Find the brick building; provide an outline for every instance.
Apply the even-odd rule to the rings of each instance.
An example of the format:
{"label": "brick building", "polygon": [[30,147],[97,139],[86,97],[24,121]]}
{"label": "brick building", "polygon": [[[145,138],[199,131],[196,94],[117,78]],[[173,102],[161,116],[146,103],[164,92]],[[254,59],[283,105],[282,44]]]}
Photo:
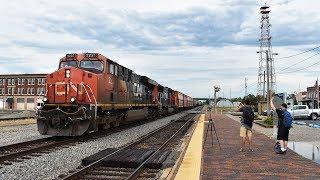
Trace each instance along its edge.
{"label": "brick building", "polygon": [[[319,106],[318,97],[319,94],[317,92],[320,92],[320,87],[318,86],[313,86],[311,87],[307,87],[306,100],[306,101],[310,108],[318,108]],[[319,88],[318,91],[317,90],[317,88]]]}
{"label": "brick building", "polygon": [[41,102],[46,92],[46,78],[47,74],[7,74],[5,75],[0,75],[0,109],[26,110],[35,110],[37,102]]}

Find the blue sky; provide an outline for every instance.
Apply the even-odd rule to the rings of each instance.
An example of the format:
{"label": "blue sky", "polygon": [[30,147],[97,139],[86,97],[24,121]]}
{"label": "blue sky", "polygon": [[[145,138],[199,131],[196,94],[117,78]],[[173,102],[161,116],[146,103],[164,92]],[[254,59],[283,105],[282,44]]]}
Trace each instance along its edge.
{"label": "blue sky", "polygon": [[[273,50],[282,57],[301,52],[307,49],[319,45],[320,30],[320,2],[315,0],[286,0],[263,1],[249,0],[206,0],[188,1],[178,0],[174,1],[164,0],[160,1],[148,0],[132,1],[128,0],[106,1],[92,1],[88,0],[72,1],[8,1],[0,0],[1,4],[0,11],[1,28],[0,33],[0,73],[48,73],[53,71],[57,68],[58,60],[67,53],[80,52],[99,52],[123,65],[128,67],[140,74],[146,75],[165,85],[197,97],[208,97],[214,84],[219,84],[222,89],[220,94],[229,97],[229,89],[232,88],[232,96],[241,96],[245,93],[243,86],[245,77],[249,78],[249,92],[256,94],[256,87],[258,64],[258,56],[256,52],[259,48],[259,24],[260,20],[259,7],[265,2],[271,6],[271,12],[270,17],[272,25],[271,32],[273,39]],[[294,92],[298,90],[299,84],[302,90],[309,86],[313,85],[319,73],[319,65],[302,71],[277,75],[278,91]],[[276,70],[279,70],[315,54],[318,50],[287,59],[275,59]],[[319,61],[319,54],[304,62],[296,65],[290,71],[304,67]]]}

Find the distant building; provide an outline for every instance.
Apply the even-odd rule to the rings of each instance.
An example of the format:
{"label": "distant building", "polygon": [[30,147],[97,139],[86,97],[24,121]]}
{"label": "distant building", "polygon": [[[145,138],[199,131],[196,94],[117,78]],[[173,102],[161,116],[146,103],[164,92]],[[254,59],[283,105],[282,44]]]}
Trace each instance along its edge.
{"label": "distant building", "polygon": [[[309,105],[310,108],[317,108],[319,107],[318,96],[320,94],[317,94],[317,88],[316,86],[311,86],[313,87],[307,87],[306,100],[306,104]],[[319,93],[320,91],[320,90],[318,90]],[[318,88],[320,89],[319,86]]]}
{"label": "distant building", "polygon": [[303,92],[298,92],[296,95],[296,99],[299,105],[303,105],[306,104],[307,100],[307,92],[305,91],[301,91]]}
{"label": "distant building", "polygon": [[37,102],[42,101],[43,98],[46,92],[46,78],[47,74],[7,74],[5,75],[0,75],[0,109],[24,110],[35,110]]}

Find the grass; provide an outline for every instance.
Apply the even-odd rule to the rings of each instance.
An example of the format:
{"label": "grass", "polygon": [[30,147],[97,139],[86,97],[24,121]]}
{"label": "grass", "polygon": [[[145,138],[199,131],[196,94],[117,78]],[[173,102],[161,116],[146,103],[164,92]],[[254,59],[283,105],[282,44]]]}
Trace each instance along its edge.
{"label": "grass", "polygon": [[265,124],[269,125],[273,125],[273,118],[271,117],[267,117],[264,121]]}

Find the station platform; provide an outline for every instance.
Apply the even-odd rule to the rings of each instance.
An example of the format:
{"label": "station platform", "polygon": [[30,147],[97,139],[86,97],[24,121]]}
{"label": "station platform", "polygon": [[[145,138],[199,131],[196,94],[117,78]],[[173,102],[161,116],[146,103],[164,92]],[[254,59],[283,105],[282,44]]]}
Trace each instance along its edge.
{"label": "station platform", "polygon": [[183,158],[176,174],[175,179],[262,179],[320,179],[320,165],[308,159],[301,156],[289,149],[286,154],[276,154],[273,149],[274,147],[275,141],[263,134],[253,131],[253,152],[249,151],[246,148],[243,152],[239,152],[240,146],[240,138],[239,134],[240,124],[226,115],[212,114],[212,118],[218,135],[221,147],[221,151],[219,148],[218,142],[214,133],[211,135],[210,130],[205,141],[205,137],[208,121],[208,117],[202,114],[198,121]]}

